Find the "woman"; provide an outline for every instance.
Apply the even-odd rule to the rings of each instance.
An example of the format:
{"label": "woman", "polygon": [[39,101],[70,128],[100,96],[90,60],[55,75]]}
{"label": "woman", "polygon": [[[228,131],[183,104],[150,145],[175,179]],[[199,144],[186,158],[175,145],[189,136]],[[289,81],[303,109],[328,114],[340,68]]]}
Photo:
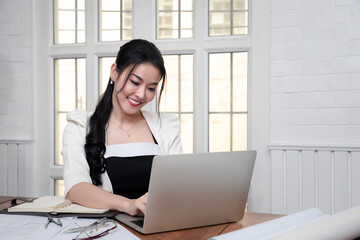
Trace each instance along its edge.
{"label": "woman", "polygon": [[121,46],[115,62],[111,67],[110,78],[105,92],[100,99],[92,116],[83,110],[75,110],[67,114],[68,123],[64,131],[63,140],[63,148],[65,195],[73,202],[90,207],[104,209],[113,209],[133,215],[146,212],[147,192],[153,156],[163,154],[177,154],[182,152],[178,120],[175,116],[167,114],[151,113],[140,109],[155,98],[157,86],[160,85],[160,97],[164,86],[166,75],[163,59],[160,52],[155,45],[145,40],[133,40]]}

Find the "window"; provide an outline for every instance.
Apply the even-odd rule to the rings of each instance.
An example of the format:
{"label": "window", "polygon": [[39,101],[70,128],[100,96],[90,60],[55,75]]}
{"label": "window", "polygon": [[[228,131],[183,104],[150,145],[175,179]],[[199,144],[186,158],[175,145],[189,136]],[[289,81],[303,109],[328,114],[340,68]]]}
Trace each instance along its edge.
{"label": "window", "polygon": [[[160,111],[176,114],[179,118],[184,153],[244,150],[248,148],[249,130],[249,80],[252,76],[248,70],[252,41],[248,34],[249,30],[248,17],[249,8],[247,0],[181,0],[156,0],[156,5],[151,1],[111,0],[85,1],[81,0],[53,0],[54,13],[53,38],[53,45],[49,46],[48,56],[53,60],[53,72],[49,72],[49,78],[53,77],[54,104],[51,114],[54,115],[53,133],[53,156],[50,177],[54,182],[53,193],[60,194],[62,190],[62,161],[61,157],[62,133],[66,123],[65,117],[67,112],[75,108],[80,108],[93,111],[98,98],[104,91],[108,83],[111,64],[115,62],[115,56],[119,47],[132,38],[143,38],[154,42],[163,54],[167,72],[167,81],[160,105]],[[156,102],[147,105],[145,110],[156,111]]]}
{"label": "window", "polygon": [[157,38],[160,39],[188,38],[193,38],[193,0],[157,0]]}
{"label": "window", "polygon": [[247,83],[248,79],[247,74],[247,63],[248,61],[247,52],[237,52],[233,53],[218,53],[209,55],[209,151],[213,152],[220,151],[224,151],[247,150],[247,95]]}
{"label": "window", "polygon": [[54,0],[54,43],[57,44],[83,43],[85,42],[85,0]]}
{"label": "window", "polygon": [[86,81],[85,58],[74,58],[72,59],[57,59],[54,61],[55,69],[54,67],[55,75],[55,164],[58,165],[63,163],[61,154],[62,146],[62,134],[67,123],[66,118],[66,114],[76,108],[81,109],[86,109]]}
{"label": "window", "polygon": [[[229,43],[225,48],[223,42],[227,37],[219,38],[219,36],[226,35],[248,34],[247,18],[248,6],[247,0],[209,0],[208,13],[209,24],[208,29],[209,35],[194,36],[199,39],[205,39],[204,44],[192,50],[205,53],[205,61],[202,54],[194,55],[201,59],[207,74],[201,75],[201,78],[194,82],[197,95],[207,96],[207,103],[200,98],[194,102],[194,98],[182,88],[183,81],[181,73],[189,72],[180,63],[180,57],[185,55],[168,55],[164,57],[168,74],[168,85],[161,103],[160,111],[178,114],[181,124],[181,136],[184,144],[184,152],[193,152],[194,148],[201,151],[209,151],[213,152],[222,151],[247,150],[248,144],[248,55],[247,50],[240,51],[247,45],[241,46],[241,42]],[[159,39],[178,39],[181,34],[181,29],[179,13],[183,9],[189,9],[190,1],[157,0],[157,27]],[[198,112],[187,112],[184,106],[189,98],[192,102],[191,109],[197,108]],[[223,50],[224,48],[239,49],[236,51]],[[216,44],[208,44],[205,50],[204,45],[211,42]],[[201,134],[196,136],[197,132],[205,132]],[[187,20],[194,19],[189,15]],[[201,67],[194,70],[201,71]],[[205,85],[202,81],[208,81]],[[171,50],[177,52],[176,48]],[[218,38],[211,38],[216,35]],[[192,72],[192,79],[195,73]],[[200,129],[207,126],[207,129]],[[164,26],[165,21],[168,25]]]}
{"label": "window", "polygon": [[181,124],[180,127],[183,150],[186,153],[193,153],[193,80],[193,55],[164,55],[165,66],[167,73],[167,80],[162,98],[160,104],[160,111],[163,112],[173,113],[178,116]]}
{"label": "window", "polygon": [[248,0],[209,0],[210,3],[209,8],[209,36],[215,36],[238,35],[243,35],[248,34]]}
{"label": "window", "polygon": [[132,0],[99,0],[99,41],[111,41],[130,40],[132,37]]}

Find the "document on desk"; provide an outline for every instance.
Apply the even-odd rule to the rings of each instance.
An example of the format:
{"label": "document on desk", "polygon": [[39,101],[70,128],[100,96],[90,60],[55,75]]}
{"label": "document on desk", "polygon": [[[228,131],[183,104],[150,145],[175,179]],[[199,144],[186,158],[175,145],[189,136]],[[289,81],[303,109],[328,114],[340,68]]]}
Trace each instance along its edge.
{"label": "document on desk", "polygon": [[[66,230],[73,228],[87,226],[96,221],[98,219],[76,218],[61,218],[63,228],[55,224],[50,224],[46,230],[45,225],[47,221],[47,217],[43,216],[20,215],[16,215],[0,214],[0,239],[23,240],[55,240],[72,239],[76,237],[77,233],[65,233]],[[100,239],[109,240],[115,239],[118,240],[138,240],[138,238],[126,229],[119,224],[116,228]]]}

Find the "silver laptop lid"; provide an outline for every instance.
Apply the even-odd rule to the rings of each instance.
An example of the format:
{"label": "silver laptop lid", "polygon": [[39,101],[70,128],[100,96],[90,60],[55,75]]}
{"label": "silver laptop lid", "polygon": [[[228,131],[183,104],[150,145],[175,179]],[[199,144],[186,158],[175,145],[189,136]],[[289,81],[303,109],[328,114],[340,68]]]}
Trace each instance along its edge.
{"label": "silver laptop lid", "polygon": [[243,217],[256,155],[256,151],[239,151],[237,152],[227,152],[211,153],[156,156],[153,161],[152,169],[149,187],[149,192],[144,224],[143,233],[150,233],[174,230],[237,221],[241,220]]}

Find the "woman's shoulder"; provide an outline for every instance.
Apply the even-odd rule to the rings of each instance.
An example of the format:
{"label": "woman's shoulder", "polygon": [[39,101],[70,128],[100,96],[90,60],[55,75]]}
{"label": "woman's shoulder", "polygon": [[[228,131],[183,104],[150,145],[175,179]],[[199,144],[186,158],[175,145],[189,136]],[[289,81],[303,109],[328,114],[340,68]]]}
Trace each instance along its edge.
{"label": "woman's shoulder", "polygon": [[89,117],[90,119],[91,114],[85,110],[81,109],[75,109],[75,110],[68,112],[66,118],[68,122],[71,122],[80,125],[84,127],[86,127]]}

